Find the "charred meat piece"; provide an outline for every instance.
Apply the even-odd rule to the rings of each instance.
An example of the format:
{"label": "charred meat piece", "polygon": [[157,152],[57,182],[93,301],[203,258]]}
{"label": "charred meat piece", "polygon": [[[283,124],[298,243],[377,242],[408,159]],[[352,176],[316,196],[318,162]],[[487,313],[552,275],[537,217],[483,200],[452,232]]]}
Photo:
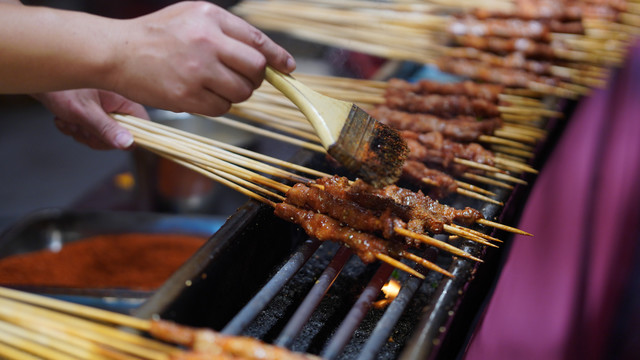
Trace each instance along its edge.
{"label": "charred meat piece", "polygon": [[426,179],[430,182],[428,186],[429,190],[428,195],[433,198],[440,199],[457,192],[458,186],[455,179],[449,175],[441,171],[427,167],[424,163],[413,160],[407,160],[403,167],[403,172],[401,178],[405,181],[421,186],[425,185],[424,179]]}

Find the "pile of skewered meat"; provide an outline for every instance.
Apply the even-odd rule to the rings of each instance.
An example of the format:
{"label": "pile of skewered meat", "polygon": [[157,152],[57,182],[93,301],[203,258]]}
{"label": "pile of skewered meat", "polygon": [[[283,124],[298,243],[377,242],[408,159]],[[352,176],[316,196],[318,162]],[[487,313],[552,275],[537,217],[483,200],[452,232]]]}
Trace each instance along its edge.
{"label": "pile of skewered meat", "polygon": [[375,188],[359,179],[353,182],[344,177],[333,176],[318,179],[312,184],[297,184],[288,191],[284,202],[275,204],[275,214],[279,217],[300,225],[308,235],[323,241],[329,240],[341,243],[353,250],[366,264],[382,258],[406,258],[424,263],[407,251],[409,247],[420,246],[419,235],[447,233],[453,231],[467,235],[469,239],[486,243],[476,230],[462,230],[462,226],[471,226],[485,219],[479,211],[469,207],[459,210],[441,203],[420,192],[416,192],[394,185],[390,185],[383,188]]}
{"label": "pile of skewered meat", "polygon": [[[556,1],[544,0],[517,0],[515,4],[515,10],[510,12],[490,10],[480,8],[458,14],[448,25],[446,30],[453,46],[445,51],[445,55],[436,63],[441,70],[478,80],[518,88],[529,88],[545,93],[563,96],[576,96],[586,93],[589,87],[601,85],[605,74],[605,67],[618,64],[624,57],[626,47],[638,26],[637,15],[628,13],[627,1],[620,0]],[[610,33],[617,33],[615,40]]]}
{"label": "pile of skewered meat", "polygon": [[[495,167],[497,158],[494,153],[480,145],[477,141],[493,135],[504,126],[501,104],[506,106],[500,98],[503,87],[499,85],[480,84],[469,81],[458,83],[445,84],[424,80],[413,83],[398,79],[392,79],[388,83],[385,93],[386,103],[368,111],[376,119],[400,131],[409,146],[410,152],[404,167],[402,179],[423,188],[428,183],[429,196],[439,199],[457,191],[459,185],[453,177],[461,177],[468,173],[483,173],[483,171],[469,166],[469,162]],[[532,107],[531,112],[537,110]]]}

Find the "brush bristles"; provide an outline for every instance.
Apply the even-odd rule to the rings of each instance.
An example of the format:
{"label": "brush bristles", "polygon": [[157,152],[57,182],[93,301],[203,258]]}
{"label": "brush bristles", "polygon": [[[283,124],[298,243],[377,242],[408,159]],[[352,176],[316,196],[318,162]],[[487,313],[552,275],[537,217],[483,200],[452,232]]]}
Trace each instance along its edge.
{"label": "brush bristles", "polygon": [[354,105],[341,131],[338,141],[329,147],[328,153],[355,175],[376,187],[380,187],[394,183],[398,180],[402,172],[402,166],[407,157],[409,150],[405,141],[396,130],[377,121],[362,109]]}

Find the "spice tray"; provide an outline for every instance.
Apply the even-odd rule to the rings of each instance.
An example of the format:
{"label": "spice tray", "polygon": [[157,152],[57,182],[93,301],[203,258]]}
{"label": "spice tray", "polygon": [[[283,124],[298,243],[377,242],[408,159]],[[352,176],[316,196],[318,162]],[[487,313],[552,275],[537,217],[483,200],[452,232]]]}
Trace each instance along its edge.
{"label": "spice tray", "polygon": [[[209,238],[222,226],[226,218],[217,216],[195,215],[182,215],[142,212],[110,211],[75,211],[54,208],[37,211],[26,216],[0,234],[0,258],[47,249],[53,250],[60,249],[66,244],[81,239],[92,236],[121,233],[178,234],[201,236]],[[60,288],[61,287],[27,286],[11,286],[18,289],[119,312],[128,313],[135,309],[152,295],[155,291],[141,291],[122,289]]]}

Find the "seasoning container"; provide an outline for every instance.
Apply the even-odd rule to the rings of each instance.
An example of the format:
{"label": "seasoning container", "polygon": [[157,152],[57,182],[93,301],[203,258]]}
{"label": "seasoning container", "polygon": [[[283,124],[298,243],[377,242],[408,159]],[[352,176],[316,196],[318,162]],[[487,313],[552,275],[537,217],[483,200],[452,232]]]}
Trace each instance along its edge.
{"label": "seasoning container", "polygon": [[[132,151],[134,164],[135,187],[136,199],[143,210],[172,213],[197,214],[215,213],[216,201],[222,191],[230,191],[203,175],[157,155],[145,149],[138,147]],[[254,140],[254,135],[244,131],[223,125],[206,118],[186,113],[176,113],[168,111],[154,109],[149,112],[152,121],[232,145],[243,147],[250,147]]]}
{"label": "seasoning container", "polygon": [[134,211],[79,211],[51,208],[33,212],[12,225],[0,235],[0,285],[120,312],[128,312],[140,305],[172,274],[204,246],[208,240],[226,221],[226,217],[195,215],[166,214]]}

